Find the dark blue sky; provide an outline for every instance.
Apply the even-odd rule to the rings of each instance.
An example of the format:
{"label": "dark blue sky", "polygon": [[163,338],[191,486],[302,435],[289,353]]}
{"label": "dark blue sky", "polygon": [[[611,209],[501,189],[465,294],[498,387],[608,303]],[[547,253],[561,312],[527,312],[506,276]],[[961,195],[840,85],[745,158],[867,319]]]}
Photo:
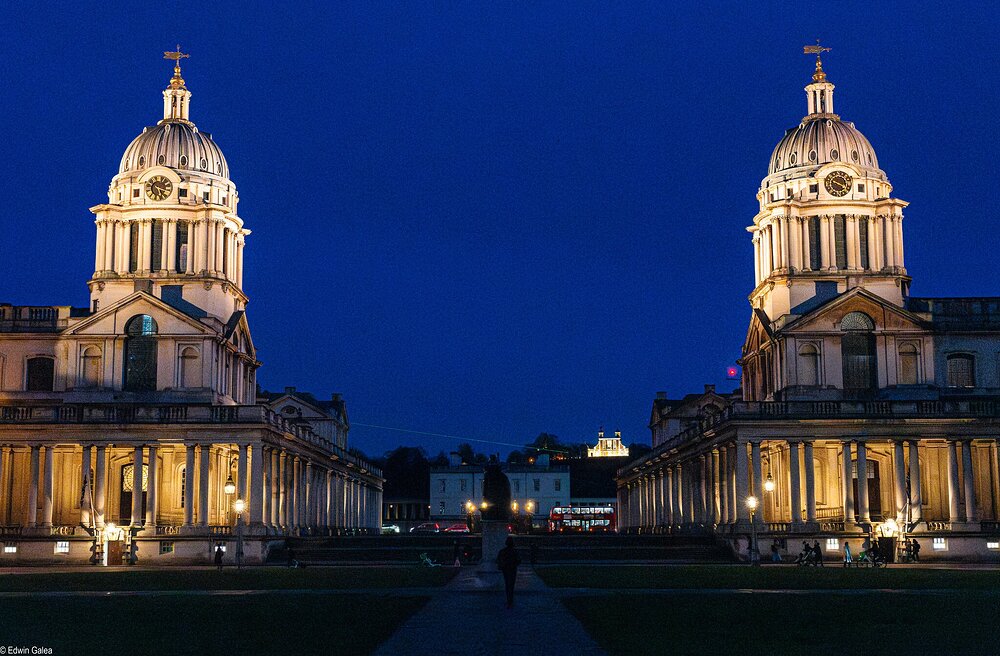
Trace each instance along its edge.
{"label": "dark blue sky", "polygon": [[746,297],[753,284],[751,243],[745,230],[756,211],[755,194],[775,143],[802,118],[813,61],[800,52],[818,36],[834,50],[825,59],[839,113],[868,136],[899,197],[911,202],[904,226],[913,295],[997,295],[995,266],[1000,68],[994,33],[1000,18],[993,3],[940,3],[900,12],[895,2],[873,10],[869,3],[592,3],[319,3],[285,8],[164,2],[4,8],[0,62],[5,226],[0,300],[21,304],[88,304],[85,283],[93,268],[94,225],[87,208],[102,201],[129,140],[159,118],[170,67],[160,54],[179,42],[192,56],[183,71],[193,97],[191,118],[221,145],[241,195],[240,213],[249,228],[245,286],[266,389],[295,385],[323,396],[338,390],[348,399],[353,444],[374,455],[402,442],[449,450],[459,441],[372,429],[367,424],[522,444],[544,430],[571,441],[592,439],[599,425],[622,430],[627,441],[649,441],[646,420],[657,389],[676,397],[712,382],[730,390],[724,370],[738,357],[749,313]]}

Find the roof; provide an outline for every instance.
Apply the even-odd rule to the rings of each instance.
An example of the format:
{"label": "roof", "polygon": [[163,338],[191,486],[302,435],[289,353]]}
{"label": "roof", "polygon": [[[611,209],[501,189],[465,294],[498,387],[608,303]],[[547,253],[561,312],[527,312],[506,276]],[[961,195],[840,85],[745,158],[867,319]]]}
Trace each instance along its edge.
{"label": "roof", "polygon": [[297,390],[293,387],[287,387],[281,392],[269,392],[265,390],[258,390],[257,398],[264,401],[270,405],[284,397],[292,397],[312,407],[322,413],[346,419],[346,403],[340,394],[334,393],[330,400],[321,400],[309,392]]}
{"label": "roof", "polygon": [[906,301],[906,309],[912,312],[923,314],[929,314],[934,330],[938,331],[961,330],[1000,330],[1000,297],[971,297],[925,298],[909,297]]}

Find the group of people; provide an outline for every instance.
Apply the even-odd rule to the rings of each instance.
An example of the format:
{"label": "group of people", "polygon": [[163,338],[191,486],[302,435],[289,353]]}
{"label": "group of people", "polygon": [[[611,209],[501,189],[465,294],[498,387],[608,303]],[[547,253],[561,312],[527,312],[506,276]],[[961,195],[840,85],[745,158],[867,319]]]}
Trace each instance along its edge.
{"label": "group of people", "polygon": [[[795,564],[806,566],[823,566],[823,554],[818,541],[814,541],[814,545],[810,546],[807,541],[803,541],[802,551],[798,555],[795,561]],[[772,546],[772,561],[777,562],[781,562],[778,552],[777,540]],[[774,558],[777,554],[777,559]]]}

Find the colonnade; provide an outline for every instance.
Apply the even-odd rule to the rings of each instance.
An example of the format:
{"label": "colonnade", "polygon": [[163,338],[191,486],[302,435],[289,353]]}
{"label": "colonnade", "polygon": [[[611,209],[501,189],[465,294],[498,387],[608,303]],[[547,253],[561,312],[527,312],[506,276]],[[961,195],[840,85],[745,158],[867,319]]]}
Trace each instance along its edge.
{"label": "colonnade", "polygon": [[[95,259],[95,277],[104,274],[124,275],[129,273],[150,274],[208,274],[224,277],[242,288],[245,236],[232,223],[223,218],[203,217],[194,222],[174,218],[154,219],[118,220],[103,218],[97,220],[97,239]],[[156,262],[158,266],[154,267],[154,233],[159,242]],[[139,231],[135,242],[137,251],[132,253],[132,229]]]}
{"label": "colonnade", "polygon": [[[790,270],[801,271],[814,269],[813,262],[818,262],[820,271],[838,270],[836,222],[836,215],[802,216],[775,215],[754,232],[753,239],[756,277],[755,284],[759,284],[775,271]],[[844,249],[846,256],[846,270],[863,270],[880,271],[887,268],[891,270],[904,268],[904,259],[902,233],[902,214],[894,213],[875,216],[844,214]],[[810,223],[817,220],[818,248],[816,253],[811,252]],[[862,223],[866,223],[864,240],[862,238]]]}
{"label": "colonnade", "polygon": [[[912,524],[925,520],[920,465],[922,447],[918,439],[872,440],[843,439],[818,441],[823,449],[836,448],[839,462],[839,518],[827,513],[820,519],[817,508],[816,439],[766,440],[767,448],[782,447],[787,450],[787,463],[775,485],[787,501],[778,516],[770,516],[775,506],[767,503],[761,446],[764,441],[750,439],[717,445],[707,451],[649,467],[648,471],[624,481],[619,489],[620,526],[626,529],[697,526],[709,528],[748,522],[751,516],[746,501],[749,496],[757,497],[760,504],[754,520],[762,522],[788,523],[790,529],[819,528],[820,522],[849,531],[859,525],[872,523],[868,485],[869,469],[869,445],[890,446],[892,464],[895,520]],[[947,521],[953,524],[971,524],[979,521],[976,494],[977,489],[971,439],[951,439],[946,442],[948,481]],[[859,483],[855,499],[855,478]]]}

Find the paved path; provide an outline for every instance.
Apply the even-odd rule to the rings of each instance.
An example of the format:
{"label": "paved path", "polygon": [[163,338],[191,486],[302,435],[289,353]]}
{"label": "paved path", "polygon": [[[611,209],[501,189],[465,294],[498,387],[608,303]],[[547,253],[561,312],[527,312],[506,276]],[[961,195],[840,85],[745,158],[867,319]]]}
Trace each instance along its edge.
{"label": "paved path", "polygon": [[605,654],[588,635],[579,621],[568,612],[559,600],[559,596],[539,579],[530,567],[523,567],[519,572],[513,609],[506,609],[500,573],[484,578],[478,576],[473,568],[464,568],[449,584],[434,595],[424,608],[408,620],[375,652],[375,656],[424,655],[499,656],[521,656],[535,654],[549,656],[554,653],[568,653],[577,656],[596,656]]}

